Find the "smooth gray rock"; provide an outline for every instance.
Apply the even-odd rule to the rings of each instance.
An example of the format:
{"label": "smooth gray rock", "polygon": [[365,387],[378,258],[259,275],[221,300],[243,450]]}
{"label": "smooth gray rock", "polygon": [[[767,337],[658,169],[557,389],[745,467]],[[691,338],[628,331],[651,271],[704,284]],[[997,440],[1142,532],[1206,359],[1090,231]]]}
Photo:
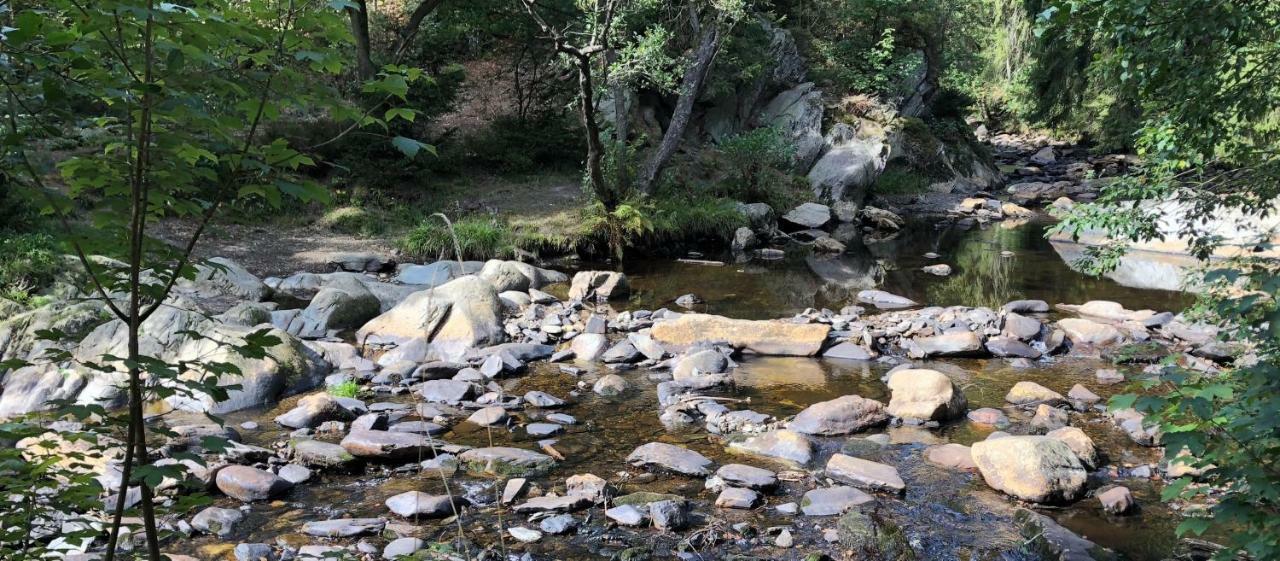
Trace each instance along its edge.
{"label": "smooth gray rock", "polygon": [[665,443],[651,442],[635,449],[627,458],[628,463],[637,467],[655,468],[691,476],[705,476],[710,474],[711,461],[697,452],[681,447]]}

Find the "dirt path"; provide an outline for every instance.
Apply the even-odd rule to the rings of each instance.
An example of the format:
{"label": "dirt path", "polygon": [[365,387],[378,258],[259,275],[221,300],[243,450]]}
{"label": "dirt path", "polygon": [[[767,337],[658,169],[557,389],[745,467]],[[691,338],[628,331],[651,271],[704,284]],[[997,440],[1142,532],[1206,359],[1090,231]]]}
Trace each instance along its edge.
{"label": "dirt path", "polygon": [[[234,260],[261,277],[284,276],[297,272],[328,272],[334,269],[328,265],[331,256],[338,253],[367,252],[390,257],[395,256],[395,241],[403,232],[403,228],[375,238],[333,232],[313,224],[321,217],[318,213],[308,220],[290,220],[288,224],[250,224],[218,223],[209,227],[196,247],[196,257],[203,259],[221,256]],[[440,187],[448,192],[431,208],[420,208],[423,219],[435,212],[444,212],[452,217],[471,212],[491,212],[510,219],[536,219],[579,206],[583,198],[577,179],[562,173],[515,179],[485,176],[462,179],[457,184]],[[171,243],[186,239],[196,228],[191,221],[169,219],[155,226],[154,235]]]}

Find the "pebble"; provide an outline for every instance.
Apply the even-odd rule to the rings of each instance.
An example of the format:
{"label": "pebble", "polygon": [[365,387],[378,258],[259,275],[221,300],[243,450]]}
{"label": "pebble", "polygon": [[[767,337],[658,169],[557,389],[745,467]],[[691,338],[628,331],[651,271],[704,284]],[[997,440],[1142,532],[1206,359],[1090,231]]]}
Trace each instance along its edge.
{"label": "pebble", "polygon": [[775,540],[775,544],[779,547],[786,548],[791,548],[794,544],[794,539],[791,532],[785,528]]}

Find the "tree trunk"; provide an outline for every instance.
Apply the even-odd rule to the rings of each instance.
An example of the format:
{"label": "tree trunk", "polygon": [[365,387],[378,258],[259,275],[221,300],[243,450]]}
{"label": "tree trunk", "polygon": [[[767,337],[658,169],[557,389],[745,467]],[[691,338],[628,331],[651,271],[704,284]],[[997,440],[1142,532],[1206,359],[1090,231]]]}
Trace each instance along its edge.
{"label": "tree trunk", "polygon": [[352,31],[355,41],[356,52],[357,74],[361,80],[367,80],[373,77],[375,73],[371,57],[369,25],[366,0],[354,0],[359,9],[348,9]]}
{"label": "tree trunk", "polygon": [[721,38],[720,29],[714,23],[706,26],[702,34],[692,63],[688,68],[682,80],[679,97],[669,125],[660,144],[645,164],[636,185],[639,191],[646,194],[652,193],[658,176],[674,154],[682,139],[691,116],[694,104],[702,91],[704,83],[720,44]]}
{"label": "tree trunk", "polygon": [[615,192],[608,184],[604,176],[603,165],[603,156],[604,148],[600,138],[600,129],[596,118],[591,63],[589,56],[582,55],[577,57],[581,103],[581,117],[587,139],[588,149],[587,164],[591,188],[607,210],[612,211],[618,203]]}
{"label": "tree trunk", "polygon": [[[416,34],[423,20],[439,6],[444,0],[422,0],[412,13],[404,28],[400,32],[401,37],[397,45],[393,51],[394,55],[397,60],[401,57],[410,44],[411,40]],[[362,5],[365,0],[361,0]]]}

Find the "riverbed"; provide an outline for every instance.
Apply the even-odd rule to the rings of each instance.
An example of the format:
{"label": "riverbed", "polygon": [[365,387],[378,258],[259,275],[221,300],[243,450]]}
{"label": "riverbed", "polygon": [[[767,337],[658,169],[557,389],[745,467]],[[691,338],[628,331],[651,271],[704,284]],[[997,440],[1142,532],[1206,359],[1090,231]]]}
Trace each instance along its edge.
{"label": "riverbed", "polygon": [[[593,473],[611,481],[623,492],[650,491],[679,494],[693,501],[698,520],[691,531],[668,533],[608,525],[596,508],[590,511],[578,532],[523,545],[503,532],[513,525],[537,526],[497,505],[502,481],[408,466],[371,464],[351,473],[321,473],[276,502],[251,504],[249,521],[226,539],[195,539],[192,553],[229,556],[229,547],[241,541],[300,545],[319,541],[297,533],[303,522],[340,517],[387,517],[386,498],[408,490],[463,495],[472,503],[459,520],[419,521],[424,540],[449,543],[462,531],[471,544],[490,544],[495,550],[558,559],[603,559],[637,545],[651,548],[656,559],[679,553],[689,558],[723,558],[733,554],[797,560],[814,551],[836,552],[840,546],[825,542],[822,530],[834,528],[835,518],[784,515],[775,507],[801,499],[804,482],[785,482],[754,510],[719,509],[700,479],[675,476],[645,476],[627,466],[624,458],[639,445],[655,441],[680,444],[720,464],[741,462],[781,471],[797,467],[728,453],[723,439],[699,426],[671,430],[659,423],[655,376],[643,368],[619,373],[636,389],[617,397],[599,397],[588,389],[598,376],[612,372],[602,364],[579,364],[580,374],[565,373],[558,365],[538,361],[524,375],[499,381],[513,395],[536,389],[569,399],[569,406],[556,410],[578,418],[552,445],[564,458],[549,475],[533,479],[544,491],[561,487],[570,474]],[[783,318],[813,307],[839,309],[859,290],[876,287],[931,305],[998,306],[1014,299],[1042,299],[1052,304],[1104,299],[1118,301],[1128,308],[1178,312],[1191,301],[1185,293],[1131,287],[1077,273],[1045,239],[1046,221],[1016,225],[1000,224],[964,230],[917,223],[893,240],[860,245],[837,257],[820,257],[793,250],[784,259],[739,261],[730,255],[699,256],[705,260],[724,260],[724,266],[681,263],[669,258],[628,261],[623,266],[634,290],[629,301],[611,303],[614,310],[675,308],[675,298],[692,292],[703,300],[694,310],[747,319]],[[892,443],[863,457],[895,466],[908,486],[904,497],[879,500],[880,508],[905,530],[915,550],[925,559],[1023,559],[1011,514],[1018,504],[985,484],[977,474],[953,471],[926,462],[921,456],[926,446],[950,442],[971,445],[997,429],[961,420],[933,429],[902,427],[884,429]],[[1129,517],[1108,516],[1091,496],[1068,506],[1041,510],[1070,529],[1135,561],[1162,560],[1173,550],[1178,516],[1159,502],[1159,482],[1131,475],[1129,470],[1159,463],[1157,450],[1137,446],[1095,410],[1072,421],[1093,438],[1104,458],[1104,467],[1091,476],[1090,488],[1113,482],[1130,486],[1142,509]],[[814,403],[850,394],[888,401],[888,389],[880,378],[893,364],[808,358],[747,356],[733,374],[734,384],[713,394],[783,419]],[[1018,432],[1030,415],[1005,405],[1003,396],[1016,381],[1031,380],[1063,394],[1079,382],[1105,398],[1125,388],[1096,384],[1095,370],[1114,367],[1094,355],[1052,357],[1021,368],[1004,359],[921,361],[920,365],[947,373],[962,386],[971,408],[1004,408]],[[437,438],[456,445],[538,447],[539,438],[527,435],[521,426],[541,419],[552,410],[526,409],[511,429],[485,429],[461,422]],[[226,417],[232,427],[251,420],[260,428],[240,431],[247,442],[265,447],[288,439],[288,432],[271,421],[296,403],[295,397],[266,410],[239,411]],[[745,521],[756,533],[782,525],[792,529],[797,544],[787,550],[733,527]],[[849,437],[819,437],[811,470],[847,444]],[[413,394],[360,396],[366,401],[415,405]],[[951,264],[952,275],[939,277],[920,272],[922,265]],[[720,540],[713,550],[702,549],[712,534]],[[220,506],[236,508],[240,503],[219,497]]]}

